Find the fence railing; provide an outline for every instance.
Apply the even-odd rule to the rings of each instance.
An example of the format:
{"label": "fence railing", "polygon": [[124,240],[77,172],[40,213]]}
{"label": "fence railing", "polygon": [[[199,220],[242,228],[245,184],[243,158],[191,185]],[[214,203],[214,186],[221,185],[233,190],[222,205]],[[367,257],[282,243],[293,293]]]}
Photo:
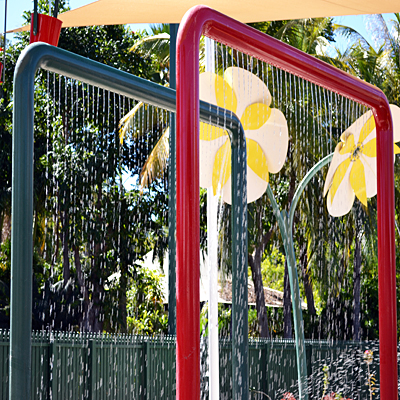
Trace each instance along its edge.
{"label": "fence railing", "polygon": [[[58,332],[60,333],[34,332],[32,336],[32,399],[73,400],[175,399],[175,337],[149,337],[126,335],[104,335]],[[329,367],[326,393],[337,392],[350,399],[369,399],[368,374],[373,374],[376,381],[374,399],[379,399],[379,351],[377,342],[350,342],[306,341],[306,348],[310,399],[321,399],[324,389],[324,365]],[[281,400],[285,392],[292,392],[297,399],[297,373],[295,347],[294,342],[289,340],[277,340],[249,339],[249,383],[251,400]],[[231,341],[225,339],[220,341],[220,400],[232,399]],[[8,396],[9,331],[0,330],[0,398],[6,400]],[[202,339],[202,375],[201,379],[202,399],[208,399],[207,341]],[[373,361],[368,366],[363,356],[366,349],[373,350]]]}

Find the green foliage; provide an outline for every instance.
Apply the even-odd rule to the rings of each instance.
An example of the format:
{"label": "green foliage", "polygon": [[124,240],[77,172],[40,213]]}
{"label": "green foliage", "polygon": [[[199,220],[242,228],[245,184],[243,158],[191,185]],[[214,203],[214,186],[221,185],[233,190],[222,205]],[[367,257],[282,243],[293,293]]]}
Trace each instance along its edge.
{"label": "green foliage", "polygon": [[317,55],[317,46],[325,41],[330,42],[335,42],[334,30],[332,22],[332,18],[309,18],[307,19],[285,21],[273,21],[253,23],[249,24],[251,26],[265,33],[289,44],[309,54]]}
{"label": "green foliage", "polygon": [[166,334],[168,326],[167,314],[164,310],[160,275],[143,267],[136,272],[131,288],[127,292],[127,307],[128,315],[127,320],[129,333],[149,335],[158,334],[162,333]]}
{"label": "green foliage", "polygon": [[165,85],[169,84],[169,73],[170,51],[170,33],[169,24],[156,24],[151,26],[151,35],[145,35],[132,46],[130,50],[132,52],[140,55],[151,63],[150,79],[160,84]]}
{"label": "green foliage", "polygon": [[[141,194],[138,189],[126,190],[121,186],[121,175],[128,169],[136,179],[151,149],[145,144],[159,139],[165,126],[147,127],[137,144],[146,150],[139,153],[131,142],[118,143],[118,132],[107,129],[120,111],[112,98],[103,94],[97,101],[94,96],[80,97],[74,105],[69,103],[64,89],[71,90],[68,82],[63,85],[45,72],[39,72],[36,77],[35,120],[35,180],[34,193],[35,207],[34,244],[34,295],[33,326],[37,328],[68,329],[83,329],[82,320],[89,302],[97,307],[97,324],[95,330],[128,331],[145,334],[166,332],[166,320],[158,278],[150,271],[143,270],[135,263],[153,248],[157,259],[162,259],[166,246],[166,218],[167,196],[162,182],[155,182]],[[314,178],[307,187],[295,218],[296,255],[305,248],[305,269],[312,278],[315,301],[320,307],[320,322],[305,313],[306,329],[310,334],[340,339],[352,337],[354,241],[357,233],[362,240],[362,338],[374,339],[378,337],[378,307],[376,238],[376,199],[369,200],[368,211],[355,208],[355,213],[334,221],[328,216],[322,193],[323,180]],[[356,39],[346,52],[337,54],[336,59],[320,56],[335,65],[383,89],[391,102],[399,104],[399,47],[397,37],[382,26],[385,41],[376,49],[352,31],[333,26],[329,17],[295,21],[279,21],[251,24],[256,28],[311,54],[317,55],[326,43],[334,41],[334,29]],[[278,178],[270,177],[270,183],[281,209],[289,209],[294,189],[306,171],[335,146],[336,142],[317,143],[315,132],[319,119],[329,114],[333,127],[321,127],[321,136],[327,128],[333,137],[338,137],[342,128],[335,123],[347,113],[340,104],[322,105],[316,116],[307,108],[317,100],[311,92],[301,93],[295,78],[283,74],[282,85],[289,90],[281,92],[281,99],[274,98],[272,106],[279,105],[288,120],[291,140],[287,161]],[[168,41],[166,35],[153,42],[149,51],[128,51],[139,42],[149,43],[142,34],[133,33],[122,26],[99,26],[94,27],[62,29],[59,47],[162,84],[168,84]],[[6,57],[6,79],[0,90],[0,220],[2,228],[7,225],[11,211],[11,165],[12,77],[18,56],[28,42],[28,34],[22,33],[18,42],[8,47]],[[260,245],[266,232],[273,232],[263,253],[262,274],[265,286],[283,290],[284,260],[281,248],[275,244],[279,239],[270,205],[266,195],[248,207],[249,235],[249,255],[253,254]],[[8,237],[1,237],[0,268],[0,326],[8,325],[10,266],[10,246]],[[230,272],[230,206],[224,205],[220,211],[221,229],[219,258],[225,272]],[[75,108],[86,113],[97,106],[109,116],[101,120],[87,120],[85,126],[76,129],[67,116]],[[283,316],[282,309],[267,309],[272,337],[283,333]],[[219,305],[219,335],[230,335],[231,309]],[[201,191],[202,248],[206,249],[206,195]],[[258,325],[255,309],[249,309],[249,334],[257,337]],[[48,138],[48,108],[64,110],[56,121],[52,121]],[[237,65],[239,61],[231,49],[224,49],[225,65]],[[168,34],[168,26],[154,26],[153,35]],[[48,1],[39,0],[39,11],[48,13]],[[202,311],[202,329],[207,330],[206,311]],[[400,15],[395,14],[394,26],[399,33]],[[396,193],[399,189],[400,174],[396,173]],[[61,0],[60,11],[67,10],[66,2]],[[46,95],[49,87],[54,89],[54,97]],[[264,75],[270,79],[272,70],[264,70]],[[400,194],[396,199],[396,212],[400,206]],[[135,215],[146,215],[146,219],[138,221]],[[336,233],[335,237],[328,237],[329,228]],[[50,182],[48,194],[44,189],[46,182]],[[115,209],[120,213],[116,226]],[[27,12],[24,17],[28,23],[31,14]],[[94,171],[86,182],[87,171]],[[78,207],[73,198],[82,199]],[[356,226],[356,220],[362,220],[361,227]],[[50,210],[43,207],[46,203],[51,205]],[[218,61],[222,61],[222,54],[217,54]],[[100,324],[99,315],[105,317]]]}
{"label": "green foliage", "polygon": [[[155,277],[141,271],[141,267],[137,264],[150,250],[154,250],[155,258],[163,259],[167,244],[167,196],[164,182],[153,183],[143,194],[136,186],[127,191],[122,184],[122,176],[127,170],[135,180],[148,155],[146,142],[159,138],[162,128],[158,125],[147,127],[140,142],[140,152],[131,142],[120,144],[116,122],[122,106],[116,97],[105,92],[90,90],[82,83],[75,84],[44,71],[38,71],[35,81],[34,170],[34,202],[33,329],[79,330],[127,332],[127,307],[140,307],[139,322],[132,323],[150,325],[134,330],[149,333],[165,331],[166,315],[157,299],[159,295],[159,283]],[[5,236],[0,238],[2,242],[0,280],[1,299],[0,323],[2,327],[8,327],[10,257],[7,227],[10,222],[12,102],[12,77],[19,54],[29,42],[28,33],[21,33],[18,41],[7,48],[6,79],[1,88],[0,105],[0,165],[2,172],[0,179],[0,225]],[[151,77],[152,62],[128,50],[142,37],[121,26],[97,26],[91,27],[62,29],[58,47],[147,79]],[[137,287],[138,297],[133,304],[127,304],[127,286]],[[39,0],[39,12],[48,13],[48,1]],[[154,293],[145,293],[145,284],[152,285]],[[67,10],[66,1],[60,1],[60,12]],[[99,110],[103,113],[99,119],[92,110]],[[30,12],[25,12],[26,23],[30,21]],[[53,119],[53,110],[58,110],[58,117]],[[117,283],[113,279],[116,273],[120,276]]]}
{"label": "green foliage", "polygon": [[203,335],[208,336],[208,302],[201,307],[200,314],[200,334]]}
{"label": "green foliage", "polygon": [[256,309],[252,308],[249,308],[248,313],[248,331],[249,337],[259,337],[258,320],[257,313]]}
{"label": "green foliage", "polygon": [[[218,327],[219,337],[231,337],[231,317],[232,311],[230,305],[220,303],[218,306]],[[272,337],[282,337],[283,331],[283,311],[281,308],[267,307],[268,317],[271,322],[270,328]],[[259,337],[259,327],[257,313],[256,309],[250,305],[248,312],[248,317],[249,337]],[[208,310],[207,303],[201,308],[200,319],[200,328],[201,333],[207,336],[208,334]]]}
{"label": "green foliage", "polygon": [[261,268],[263,279],[264,285],[268,287],[276,290],[283,291],[284,285],[285,256],[280,252],[278,248],[274,247],[271,252],[265,255],[264,259],[262,262]]}
{"label": "green foliage", "polygon": [[224,337],[230,337],[231,335],[231,317],[232,311],[231,307],[227,307],[221,304],[218,304],[218,328],[219,336]]}
{"label": "green foliage", "polygon": [[0,328],[6,328],[9,324],[9,313],[10,291],[10,275],[11,271],[10,267],[11,251],[11,243],[10,238],[1,243],[0,252]]}

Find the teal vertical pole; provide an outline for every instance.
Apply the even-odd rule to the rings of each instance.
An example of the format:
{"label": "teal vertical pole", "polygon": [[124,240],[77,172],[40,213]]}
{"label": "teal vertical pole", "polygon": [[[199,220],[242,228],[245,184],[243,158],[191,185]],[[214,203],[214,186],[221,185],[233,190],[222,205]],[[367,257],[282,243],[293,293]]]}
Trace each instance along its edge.
{"label": "teal vertical pole", "polygon": [[[170,112],[170,135],[169,140],[170,152],[169,156],[170,160],[169,171],[169,211],[168,224],[169,228],[168,233],[169,261],[169,280],[168,315],[168,332],[171,336],[176,334],[176,130],[175,113]],[[170,88],[176,89],[176,40],[179,24],[170,24]]]}
{"label": "teal vertical pole", "polygon": [[12,154],[12,209],[11,252],[11,298],[10,369],[9,396],[10,400],[30,399],[31,385],[31,342],[32,300],[33,222],[33,153],[34,85],[33,74],[19,74],[19,70],[24,70],[24,65],[17,63],[14,75],[14,92]]}
{"label": "teal vertical pole", "polygon": [[232,232],[232,342],[232,398],[235,400],[247,400],[249,396],[248,361],[248,291],[247,224],[247,165],[246,144],[244,132],[240,125],[240,130],[241,134],[231,137],[231,144],[232,154],[231,163],[232,214],[231,226]]}

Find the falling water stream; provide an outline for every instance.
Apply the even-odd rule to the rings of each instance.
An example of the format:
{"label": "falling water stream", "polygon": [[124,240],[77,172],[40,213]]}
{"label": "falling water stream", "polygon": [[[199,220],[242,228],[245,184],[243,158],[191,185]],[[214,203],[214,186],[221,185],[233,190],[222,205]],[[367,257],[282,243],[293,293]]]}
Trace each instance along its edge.
{"label": "falling water stream", "polygon": [[[52,344],[52,354],[39,356],[37,398],[88,398],[175,398],[175,340],[166,335],[168,288],[163,277],[168,238],[167,219],[169,112],[53,73],[42,72],[46,85],[36,89],[35,136],[34,296],[33,329],[42,332],[33,342],[33,350],[43,334]],[[377,309],[371,289],[376,275],[376,198],[369,200],[367,209],[356,199],[350,212],[342,217],[332,217],[328,213],[323,191],[329,164],[312,178],[301,197],[295,213],[293,235],[306,344],[308,397],[314,400],[333,392],[352,399],[371,398],[368,378],[374,374],[374,398],[379,398],[378,354],[377,335],[374,319]],[[214,61],[206,69],[209,74],[200,90],[216,94],[222,102],[218,106],[230,109],[235,96],[239,118],[246,114],[253,122],[245,130],[254,142],[268,143],[266,158],[269,184],[280,210],[289,212],[295,190],[313,166],[334,151],[342,133],[367,110],[363,106],[229,47],[214,43]],[[272,204],[264,191],[258,199],[248,204],[249,268],[242,266],[241,274],[248,278],[249,299],[243,297],[238,300],[244,310],[249,303],[249,370],[249,399],[282,399],[287,392],[299,399],[292,304],[284,245]],[[218,273],[219,399],[231,399],[232,382],[239,378],[232,375],[232,324],[231,198],[230,177],[221,182],[208,179],[209,196],[202,195],[202,258],[214,248]],[[211,367],[208,363],[208,330],[202,331],[202,399],[210,398]],[[207,228],[205,203],[216,195],[214,239],[206,244]],[[261,130],[271,110],[279,110],[287,122],[287,143],[282,126]],[[204,151],[200,158],[201,171],[213,170],[217,154]],[[263,158],[257,146],[248,141],[248,169]],[[243,69],[233,89],[229,80],[216,81],[215,75]],[[287,145],[287,152],[277,172],[268,164],[281,151]],[[262,277],[263,299],[257,299],[255,290]],[[373,350],[373,362],[369,364],[364,357],[365,350]],[[226,141],[223,134],[213,140],[221,149]],[[247,181],[249,185],[261,185],[264,176]],[[223,153],[220,160],[224,166],[230,155]],[[266,104],[265,108],[251,108],[254,103]],[[44,368],[47,355],[52,362]]]}

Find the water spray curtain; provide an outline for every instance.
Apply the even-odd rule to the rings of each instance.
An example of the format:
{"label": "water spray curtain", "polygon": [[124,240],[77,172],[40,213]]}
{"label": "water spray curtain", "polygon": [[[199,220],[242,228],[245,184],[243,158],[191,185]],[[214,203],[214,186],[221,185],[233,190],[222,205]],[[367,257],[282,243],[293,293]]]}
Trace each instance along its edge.
{"label": "water spray curtain", "polygon": [[[145,184],[147,177],[154,176],[154,170],[146,169],[146,163],[159,139],[166,136],[170,117],[167,111],[67,78],[43,71],[45,86],[36,91],[35,135],[36,139],[36,173],[35,241],[39,266],[43,266],[42,281],[38,283],[50,297],[43,302],[35,303],[34,329],[124,332],[147,334],[152,330],[162,332],[165,326],[150,326],[148,331],[137,323],[135,305],[145,307],[146,299],[139,296],[151,296],[156,311],[164,315],[164,293],[159,285],[155,287],[156,294],[134,284],[150,285],[155,274],[163,267],[167,238],[167,171],[162,169],[150,186]],[[146,259],[150,265],[154,258],[154,270],[141,268]],[[168,153],[164,151],[160,159],[166,165]]]}
{"label": "water spray curtain", "polygon": [[[367,186],[375,173],[374,152],[368,149],[375,144],[373,121],[367,109],[361,105],[274,67],[222,45],[215,45],[215,72],[200,74],[200,95],[206,100],[238,113],[246,132],[248,151],[249,201],[250,215],[260,210],[265,229],[275,224],[272,207],[265,193],[266,181],[269,183],[281,209],[289,208],[295,191],[306,174],[323,158],[340,150],[341,159],[345,164],[332,165],[329,176],[339,188],[326,181],[330,163],[314,177],[306,188],[298,206],[295,221],[296,251],[306,257],[305,265],[316,277],[337,277],[341,258],[343,269],[352,262],[352,257],[346,259],[344,248],[349,250],[353,244],[355,226],[362,225],[361,235],[367,234],[363,229],[373,229],[375,214],[374,190],[367,187],[368,203],[362,202],[349,182],[349,174],[344,167],[352,168],[348,161],[363,160]],[[225,151],[227,136],[222,131],[207,129],[201,123],[200,134],[200,184],[204,187],[212,186],[215,194],[219,189],[222,193],[222,208],[227,208],[230,201],[229,171],[226,166],[230,153]],[[370,235],[364,238],[364,243],[373,246],[376,238]],[[282,246],[279,234],[274,236],[277,246]],[[333,218],[331,214],[343,214],[341,218]],[[348,211],[348,197],[353,200]],[[352,338],[349,332],[341,338]],[[202,165],[212,169],[211,175]],[[252,174],[255,181],[251,185]]]}
{"label": "water spray curtain", "polygon": [[[35,133],[35,276],[37,288],[33,312],[35,329],[147,333],[139,318],[146,303],[144,296],[154,296],[153,309],[163,315],[162,293],[148,293],[139,283],[146,285],[154,278],[142,266],[145,255],[152,250],[155,258],[164,259],[168,234],[167,205],[170,114],[164,110],[63,77],[42,71],[36,92]],[[284,249],[272,206],[265,191],[268,182],[281,210],[288,210],[295,191],[306,174],[322,159],[337,150],[343,159],[330,174],[334,183],[326,183],[329,164],[318,172],[306,187],[296,210],[294,221],[294,243],[306,324],[306,338],[347,340],[354,339],[354,287],[360,287],[360,338],[377,339],[377,305],[371,300],[370,291],[377,269],[376,238],[376,200],[370,189],[366,189],[366,202],[359,188],[356,194],[349,177],[353,163],[373,158],[371,146],[372,121],[365,107],[217,42],[214,51],[214,71],[200,71],[200,92],[203,99],[236,113],[242,120],[247,135],[249,188],[253,197],[249,196],[249,256],[263,243],[261,258],[264,285],[273,291],[264,290],[266,303],[275,292],[280,307],[268,308],[268,325],[271,338],[284,336],[283,307],[287,307]],[[229,142],[225,130],[201,124],[201,185],[220,197],[218,216],[219,239],[218,246],[221,294],[229,288],[230,270],[230,197]],[[332,382],[349,382],[340,390],[349,397],[354,389],[353,379],[343,379],[348,374],[320,351],[320,383],[312,389],[321,396],[323,389],[323,364],[331,365]],[[285,381],[270,370],[270,379],[275,380],[273,399],[288,391],[296,393],[296,379]],[[339,217],[333,217],[327,204],[332,198],[343,201],[353,198],[350,211]],[[257,335],[259,327],[253,305],[250,334]],[[155,331],[165,329],[165,319],[150,320],[147,324],[162,324],[153,327]],[[358,354],[354,359],[359,368],[358,383],[363,372],[363,358]],[[206,207],[201,207],[203,234],[205,238]],[[219,333],[229,336],[229,322]],[[284,357],[283,351],[270,354],[275,359]],[[224,380],[229,394],[229,367]],[[359,275],[353,273],[355,264],[361,266]],[[374,177],[364,164],[366,178]],[[221,358],[221,364],[230,362],[227,354]],[[254,294],[249,303],[256,303]],[[325,196],[326,185],[331,192]]]}
{"label": "water spray curtain", "polygon": [[[366,107],[217,42],[214,49],[214,71],[200,72],[200,98],[236,113],[246,132],[249,221],[249,288],[253,286],[250,276],[256,278],[252,264],[256,263],[257,251],[261,252],[261,269],[264,286],[280,291],[283,313],[269,311],[269,335],[290,337],[294,334],[292,324],[284,324],[284,315],[290,312],[291,302],[285,266],[285,253],[282,236],[277,227],[276,213],[285,210],[289,212],[295,193],[304,178],[322,160],[330,155],[333,159],[317,172],[305,188],[294,214],[293,237],[299,278],[306,338],[326,338],[332,340],[366,340],[378,338],[377,301],[372,298],[377,289],[376,174],[376,154],[375,123],[371,113]],[[230,266],[230,235],[220,233],[231,230],[229,217],[231,198],[230,175],[230,152],[227,133],[200,123],[200,186],[211,188],[220,199],[218,226],[220,235],[219,254],[222,288]],[[366,359],[360,351],[355,351],[352,356],[342,354],[340,362],[325,353],[315,357],[320,361],[319,384],[308,377],[310,396],[320,396],[328,390],[350,398],[359,390],[372,390],[362,371],[366,369]],[[284,382],[276,393],[290,392],[297,396],[297,376],[290,383]],[[391,106],[394,123],[395,143],[400,139],[398,131],[398,107]],[[278,209],[274,208],[265,191],[268,183],[277,202]],[[256,306],[248,319],[259,325],[255,314],[258,305],[255,296],[249,302]],[[324,364],[329,368],[330,383],[324,386]],[[341,362],[357,371],[351,378],[347,368],[339,367]],[[264,298],[267,303],[272,291],[264,288]],[[250,325],[250,334],[258,333],[261,327],[257,325],[253,331]],[[379,385],[379,379],[374,384],[376,389]],[[395,144],[395,154],[400,151]],[[375,346],[374,357],[378,356]]]}

